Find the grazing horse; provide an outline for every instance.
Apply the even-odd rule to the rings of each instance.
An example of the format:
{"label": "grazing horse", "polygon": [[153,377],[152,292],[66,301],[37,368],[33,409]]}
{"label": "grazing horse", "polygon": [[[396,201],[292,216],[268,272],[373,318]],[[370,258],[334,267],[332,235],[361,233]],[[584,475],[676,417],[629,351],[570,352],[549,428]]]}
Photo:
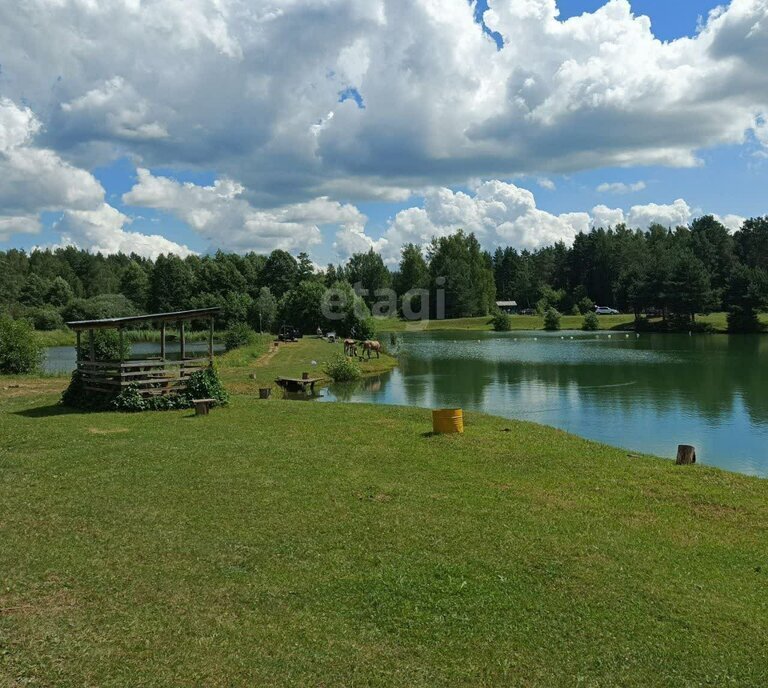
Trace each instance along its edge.
{"label": "grazing horse", "polygon": [[344,351],[345,355],[353,357],[357,357],[357,344],[355,340],[349,338],[344,340]]}
{"label": "grazing horse", "polygon": [[376,340],[367,340],[363,342],[363,352],[367,354],[368,359],[370,360],[372,352],[375,352],[377,359],[380,357],[380,353],[382,349],[382,346],[380,342]]}

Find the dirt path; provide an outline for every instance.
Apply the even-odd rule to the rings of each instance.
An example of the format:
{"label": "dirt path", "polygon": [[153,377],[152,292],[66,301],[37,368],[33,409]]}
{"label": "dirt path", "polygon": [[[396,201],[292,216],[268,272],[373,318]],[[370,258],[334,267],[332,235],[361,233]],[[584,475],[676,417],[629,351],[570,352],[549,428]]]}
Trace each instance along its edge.
{"label": "dirt path", "polygon": [[263,367],[269,364],[274,357],[280,351],[280,347],[276,347],[272,346],[274,347],[268,352],[259,357],[254,364],[254,367]]}

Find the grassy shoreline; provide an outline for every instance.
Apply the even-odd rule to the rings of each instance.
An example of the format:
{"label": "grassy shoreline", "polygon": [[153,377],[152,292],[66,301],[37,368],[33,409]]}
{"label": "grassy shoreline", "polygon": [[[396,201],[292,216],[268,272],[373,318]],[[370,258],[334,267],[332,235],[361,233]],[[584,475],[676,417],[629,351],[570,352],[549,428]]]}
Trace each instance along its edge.
{"label": "grassy shoreline", "polygon": [[[280,374],[295,374],[334,355],[340,346],[309,338],[273,349],[269,336],[219,358],[220,373],[233,394],[231,405],[200,418],[187,411],[134,413],[71,413],[56,404],[61,379],[22,377],[0,379],[0,568],[0,685],[81,685],[488,686],[573,686],[766,685],[768,625],[768,481],[702,466],[686,467],[599,444],[544,426],[468,412],[464,436],[432,436],[429,409],[355,404],[321,404],[255,399],[254,390]],[[362,364],[368,374],[397,364],[389,357]]]}
{"label": "grassy shoreline", "polygon": [[[275,388],[275,376],[300,377],[303,372],[308,372],[313,377],[325,377],[324,366],[335,356],[343,352],[343,345],[340,341],[332,344],[320,338],[307,336],[297,342],[280,344],[273,348],[274,337],[267,335],[257,335],[253,344],[230,352],[218,358],[217,362],[220,374],[227,388],[236,393],[249,394],[256,394],[261,387]],[[358,362],[364,375],[376,375],[390,370],[397,366],[397,359],[383,352],[379,359],[375,358]]]}
{"label": "grassy shoreline", "polygon": [[0,597],[0,681],[10,685],[174,685],[567,686],[576,680],[592,686],[765,685],[765,666],[768,482],[704,467],[681,468],[655,458],[635,456],[546,427],[470,413],[465,436],[430,437],[430,411],[412,408],[268,401],[236,394],[230,406],[201,419],[184,412],[131,414],[63,412],[49,393],[11,398],[0,392],[0,436],[14,438],[0,450],[0,527],[5,545],[0,551],[4,582]]}
{"label": "grassy shoreline", "polygon": [[[490,316],[427,321],[425,322],[409,322],[394,318],[378,319],[377,328],[382,332],[459,330],[466,331],[489,331],[493,330]],[[627,331],[635,331],[634,316],[624,314],[598,316],[600,330]],[[544,331],[543,316],[529,316],[513,315],[511,319],[513,331]],[[695,320],[698,324],[710,326],[715,334],[727,334],[726,313],[713,313],[706,315],[698,315]],[[561,330],[582,330],[584,316],[561,315]],[[760,314],[760,320],[768,328],[768,314]]]}
{"label": "grassy shoreline", "polygon": [[[462,330],[481,331],[493,330],[490,316],[468,318],[433,320],[423,322],[409,322],[396,318],[377,318],[377,330],[382,333],[408,331]],[[44,346],[74,346],[75,340],[74,332],[69,330],[56,330],[54,331],[36,331]],[[601,330],[634,331],[634,316],[624,314],[620,315],[599,316],[598,320]],[[514,315],[512,319],[512,329],[516,331],[540,331],[544,329],[543,316],[528,316]],[[726,313],[713,313],[706,315],[698,315],[695,322],[711,326],[715,334],[727,333]],[[125,334],[128,342],[160,342],[160,332],[153,330],[128,330]],[[583,316],[563,315],[561,319],[561,330],[581,330],[583,323]],[[187,341],[207,341],[208,332],[192,332],[186,333]],[[761,322],[768,328],[768,312],[760,315]],[[217,332],[217,339],[221,340],[225,333]],[[169,333],[169,337],[174,336],[174,333]]]}

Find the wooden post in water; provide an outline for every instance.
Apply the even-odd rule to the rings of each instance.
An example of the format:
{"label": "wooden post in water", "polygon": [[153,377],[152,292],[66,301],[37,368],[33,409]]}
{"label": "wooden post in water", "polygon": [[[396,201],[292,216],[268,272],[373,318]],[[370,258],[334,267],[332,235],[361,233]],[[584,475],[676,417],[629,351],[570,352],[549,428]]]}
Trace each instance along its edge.
{"label": "wooden post in water", "polygon": [[160,352],[162,361],[165,361],[166,357],[166,323],[164,320],[161,324],[161,348]]}
{"label": "wooden post in water", "polygon": [[179,322],[180,336],[180,359],[183,361],[185,358],[185,326],[183,321]]}
{"label": "wooden post in water", "polygon": [[696,452],[695,447],[688,445],[679,445],[678,447],[676,463],[678,465],[691,465],[696,463]]}

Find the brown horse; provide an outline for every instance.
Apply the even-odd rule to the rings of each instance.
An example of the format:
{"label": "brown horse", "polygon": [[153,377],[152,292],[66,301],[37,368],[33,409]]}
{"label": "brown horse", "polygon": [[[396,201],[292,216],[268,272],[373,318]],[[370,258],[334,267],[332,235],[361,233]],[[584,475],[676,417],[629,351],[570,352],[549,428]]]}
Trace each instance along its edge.
{"label": "brown horse", "polygon": [[377,359],[380,357],[380,353],[382,350],[382,346],[380,342],[376,340],[365,340],[362,345],[364,355],[367,351],[367,356],[370,361],[372,351],[375,352]]}
{"label": "brown horse", "polygon": [[353,339],[344,339],[344,351],[345,355],[353,357],[357,357],[357,342]]}

